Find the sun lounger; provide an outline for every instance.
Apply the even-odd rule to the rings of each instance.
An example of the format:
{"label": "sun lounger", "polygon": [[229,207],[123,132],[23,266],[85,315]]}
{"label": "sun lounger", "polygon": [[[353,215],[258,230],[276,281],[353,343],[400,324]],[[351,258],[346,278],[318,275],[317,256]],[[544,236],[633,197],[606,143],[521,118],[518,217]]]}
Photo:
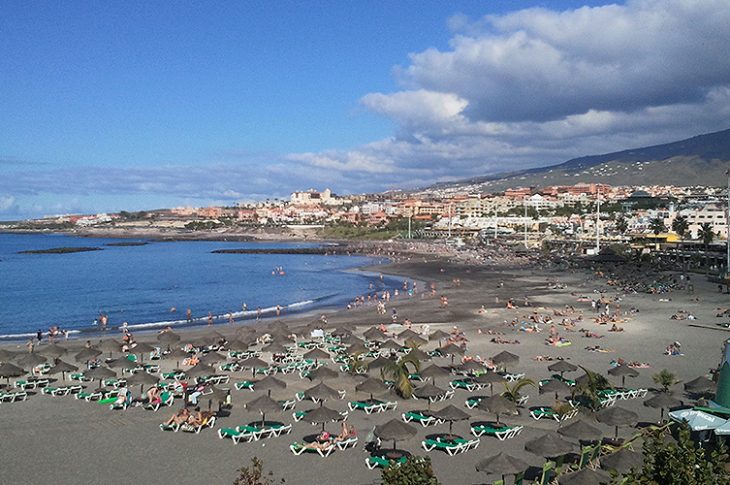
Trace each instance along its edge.
{"label": "sun lounger", "polygon": [[82,391],[74,395],[77,400],[84,400],[88,402],[99,400],[104,397],[104,392],[100,390],[96,390],[98,391],[94,391],[88,392]]}
{"label": "sun lounger", "polygon": [[26,391],[22,391],[4,392],[0,391],[0,402],[4,402],[9,403],[20,401],[25,401],[28,395]]}
{"label": "sun lounger", "polygon": [[486,396],[473,396],[465,401],[465,403],[466,407],[470,409],[474,409]]}
{"label": "sun lounger", "polygon": [[294,408],[296,404],[296,400],[294,399],[291,399],[287,400],[280,400],[278,401],[284,411],[289,410]]}
{"label": "sun lounger", "polygon": [[367,414],[378,413],[384,412],[388,410],[395,409],[397,406],[397,402],[386,402],[375,400],[370,402],[356,401],[352,401],[348,403],[348,407],[350,411],[361,410]]}
{"label": "sun lounger", "polygon": [[238,444],[241,441],[249,442],[253,441],[257,441],[260,439],[261,428],[244,425],[233,428],[220,428],[218,431],[219,439],[230,438],[234,444]]}
{"label": "sun lounger", "polygon": [[82,373],[71,373],[70,375],[70,379],[73,380],[83,382],[91,382],[92,380],[93,379],[87,377]]}
{"label": "sun lounger", "polygon": [[471,433],[476,437],[480,437],[484,435],[493,436],[497,437],[501,441],[513,438],[521,433],[523,426],[508,426],[504,425],[499,427],[488,424],[482,424],[478,425],[471,425]]}
{"label": "sun lounger", "polygon": [[358,438],[356,437],[352,437],[340,440],[335,439],[334,443],[340,451],[356,446],[358,442]]}
{"label": "sun lounger", "polygon": [[455,438],[453,442],[463,447],[462,453],[463,452],[469,451],[477,448],[480,442],[478,438],[472,440],[461,438]]}
{"label": "sun lounger", "polygon": [[253,392],[254,390],[254,386],[253,382],[249,381],[245,381],[236,382],[233,386],[238,390],[249,390]]}
{"label": "sun lounger", "polygon": [[299,456],[306,452],[307,453],[317,453],[322,457],[326,457],[330,455],[337,447],[334,443],[330,443],[330,444],[322,448],[318,447],[308,447],[307,445],[295,442],[290,445],[290,449],[295,455]]}
{"label": "sun lounger", "polygon": [[156,412],[162,406],[171,406],[174,402],[174,395],[170,392],[165,392],[161,393],[159,402],[152,403],[148,403],[144,406],[146,410],[150,410]]}
{"label": "sun lounger", "polygon": [[434,439],[426,439],[421,442],[423,449],[428,452],[435,450],[433,449],[444,451],[450,456],[453,456],[466,450],[463,445],[453,442],[442,441]]}
{"label": "sun lounger", "polygon": [[216,418],[215,416],[210,416],[205,418],[201,424],[197,425],[193,425],[185,423],[180,426],[180,430],[186,432],[198,434],[203,429],[207,427],[211,427],[215,424]]}
{"label": "sun lounger", "polygon": [[184,372],[165,372],[167,373],[162,373],[161,375],[163,379],[174,380],[181,380],[185,378],[185,376]]}
{"label": "sun lounger", "polygon": [[42,388],[47,386],[51,382],[47,379],[29,379],[27,380],[18,380],[14,382],[14,387],[19,388],[24,391],[30,389]]}
{"label": "sun lounger", "polygon": [[162,431],[170,431],[175,432],[179,431],[181,425],[177,424],[167,424],[163,423],[159,425],[159,426]]}
{"label": "sun lounger", "polygon": [[452,390],[461,389],[467,390],[468,392],[472,392],[480,389],[483,387],[480,384],[467,379],[458,379],[448,383]]}
{"label": "sun lounger", "polygon": [[289,434],[292,429],[292,424],[271,424],[273,425],[268,425],[261,431],[265,434],[268,434],[269,437],[278,437],[284,434]]}
{"label": "sun lounger", "polygon": [[402,414],[402,418],[404,422],[408,423],[412,421],[421,424],[424,428],[432,425],[442,424],[444,421],[432,415],[423,414],[422,412],[415,411],[411,411]]}
{"label": "sun lounger", "polygon": [[566,413],[561,415],[557,413],[550,407],[537,407],[530,410],[530,414],[533,419],[538,420],[545,418],[553,419],[559,422],[564,421],[570,419],[574,417],[578,414],[578,409],[573,409]]}
{"label": "sun lounger", "polygon": [[82,391],[82,386],[78,385],[74,385],[70,386],[52,387],[50,386],[44,387],[42,391],[45,395],[46,394],[53,396],[53,397],[66,396],[70,394],[75,394]]}
{"label": "sun lounger", "polygon": [[407,461],[407,457],[403,457],[396,461],[392,460],[388,460],[387,458],[380,456],[370,456],[366,458],[366,464],[369,470],[373,470],[375,468],[381,468],[385,469],[391,466],[396,466],[404,463]]}
{"label": "sun lounger", "polygon": [[512,382],[517,381],[525,377],[525,373],[517,373],[517,374],[505,372],[499,372],[498,374],[505,378],[508,382]]}

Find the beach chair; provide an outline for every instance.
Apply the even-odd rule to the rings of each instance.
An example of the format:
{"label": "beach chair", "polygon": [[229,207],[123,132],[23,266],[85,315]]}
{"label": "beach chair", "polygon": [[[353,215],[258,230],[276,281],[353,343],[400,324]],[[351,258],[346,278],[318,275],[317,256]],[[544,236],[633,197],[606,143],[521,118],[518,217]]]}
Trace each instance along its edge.
{"label": "beach chair", "polygon": [[215,424],[216,418],[215,416],[206,416],[201,424],[197,425],[193,425],[185,423],[180,426],[180,430],[191,433],[199,434],[201,430],[207,427],[211,427]]}
{"label": "beach chair", "polygon": [[412,421],[421,424],[424,428],[426,427],[443,423],[444,421],[432,415],[423,414],[422,412],[414,411],[410,411],[402,414],[402,418],[404,422],[408,423]]}
{"label": "beach chair", "polygon": [[384,469],[393,466],[397,466],[407,461],[407,457],[403,457],[397,461],[391,460],[381,456],[377,456],[373,455],[366,458],[366,464],[369,470],[372,470],[376,468],[380,468]]}
{"label": "beach chair", "polygon": [[243,389],[249,390],[253,392],[254,390],[254,386],[253,382],[247,380],[245,381],[235,382],[234,387],[238,390],[245,390]]}
{"label": "beach chair", "polygon": [[355,401],[351,401],[347,404],[350,411],[361,410],[368,414],[384,412],[386,410],[384,402],[375,400],[376,401],[371,402]]}
{"label": "beach chair", "polygon": [[56,387],[48,386],[42,389],[42,393],[45,394],[50,395],[54,397],[65,396],[70,393],[70,387],[66,386]]}
{"label": "beach chair", "polygon": [[174,402],[174,397],[172,393],[166,391],[161,393],[160,397],[160,401],[155,403],[148,403],[144,406],[146,410],[150,410],[155,412],[158,411],[161,406],[171,406]]}
{"label": "beach chair", "polygon": [[549,485],[553,479],[556,474],[554,469],[555,467],[555,462],[549,461],[544,464],[541,476],[539,481],[534,482],[538,485]]}
{"label": "beach chair", "polygon": [[452,390],[461,389],[471,392],[482,388],[479,384],[474,382],[467,379],[458,379],[448,383]]}
{"label": "beach chair", "polygon": [[453,456],[464,451],[465,451],[463,445],[454,442],[442,441],[435,439],[428,439],[428,438],[420,442],[423,448],[426,452],[430,452],[434,450],[434,449],[439,450],[446,452],[449,456]]}
{"label": "beach chair", "polygon": [[25,401],[28,395],[26,391],[22,390],[23,391],[5,392],[0,392],[0,402],[5,402],[10,403],[20,401]]}
{"label": "beach chair", "polygon": [[273,424],[263,429],[268,432],[269,436],[278,437],[284,434],[289,434],[292,429],[292,424],[280,424],[276,423],[278,424]]}
{"label": "beach chair", "polygon": [[338,447],[332,443],[323,448],[319,448],[309,447],[307,445],[295,442],[290,445],[289,449],[297,456],[299,456],[306,452],[307,453],[315,453],[324,458],[330,455]]}
{"label": "beach chair", "polygon": [[480,440],[477,438],[472,440],[461,438],[457,438],[453,440],[453,442],[463,447],[462,453],[468,451],[475,449],[479,446]]}
{"label": "beach chair", "polygon": [[230,438],[234,444],[238,444],[241,441],[249,442],[254,441],[259,441],[261,429],[259,428],[245,425],[234,428],[220,428],[218,431],[218,435],[220,439]]}
{"label": "beach chair", "polygon": [[352,447],[356,447],[356,446],[358,442],[358,437],[354,436],[356,437],[350,437],[342,440],[338,440],[334,441],[335,444],[340,451],[345,450]]}
{"label": "beach chair", "polygon": [[83,373],[77,372],[79,373],[71,373],[70,375],[70,379],[75,381],[86,382],[91,382],[92,380],[93,379],[86,377]]}
{"label": "beach chair", "polygon": [[296,404],[296,400],[294,399],[290,399],[288,400],[280,400],[278,401],[284,411],[286,411],[294,408]]}
{"label": "beach chair", "polygon": [[163,431],[167,431],[178,432],[180,428],[180,424],[170,424],[160,423],[159,428]]}
{"label": "beach chair", "polygon": [[75,398],[78,400],[84,400],[88,402],[94,401],[102,399],[104,395],[103,391],[100,390],[96,391],[87,392],[83,391],[75,394]]}
{"label": "beach chair", "polygon": [[398,403],[395,401],[388,401],[383,404],[384,407],[383,411],[395,410],[397,407]]}
{"label": "beach chair", "polygon": [[474,409],[481,401],[484,397],[482,396],[477,396],[469,398],[465,402],[465,404],[468,409]]}
{"label": "beach chair", "polygon": [[530,415],[533,419],[538,420],[545,418],[554,419],[559,420],[554,410],[550,407],[535,407],[530,410]]}
{"label": "beach chair", "polygon": [[494,436],[501,441],[513,438],[521,433],[523,426],[509,426],[505,425],[497,427],[490,424],[480,424],[471,426],[471,432],[476,437],[480,437],[484,435],[490,436]]}

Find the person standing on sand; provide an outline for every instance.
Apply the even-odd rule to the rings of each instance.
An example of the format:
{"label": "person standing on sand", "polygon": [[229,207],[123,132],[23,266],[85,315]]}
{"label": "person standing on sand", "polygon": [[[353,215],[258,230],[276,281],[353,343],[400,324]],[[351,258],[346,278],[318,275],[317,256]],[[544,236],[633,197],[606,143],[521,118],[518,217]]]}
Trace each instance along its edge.
{"label": "person standing on sand", "polygon": [[212,326],[213,324],[213,317],[212,312],[209,312],[208,317],[208,326]]}
{"label": "person standing on sand", "polygon": [[256,319],[257,321],[260,320],[262,314],[262,310],[261,307],[257,307],[256,312]]}
{"label": "person standing on sand", "polygon": [[32,338],[27,341],[26,346],[27,348],[29,353],[32,353],[34,348],[34,344]]}
{"label": "person standing on sand", "polygon": [[276,308],[276,315],[278,318],[281,314],[282,309],[281,305],[277,305]]}
{"label": "person standing on sand", "polygon": [[231,325],[235,324],[234,323],[234,318],[232,313],[230,311],[228,314],[228,323]]}
{"label": "person standing on sand", "polygon": [[186,319],[187,323],[192,323],[193,318],[192,316],[192,312],[190,308],[189,307],[186,311]]}

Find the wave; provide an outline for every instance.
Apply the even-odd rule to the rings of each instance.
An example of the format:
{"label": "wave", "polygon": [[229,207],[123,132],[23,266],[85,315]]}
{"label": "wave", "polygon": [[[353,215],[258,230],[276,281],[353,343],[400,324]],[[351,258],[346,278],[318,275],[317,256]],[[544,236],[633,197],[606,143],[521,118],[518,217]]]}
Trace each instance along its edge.
{"label": "wave", "polygon": [[[37,334],[36,332],[28,332],[30,333],[6,334],[0,334],[0,340],[19,340],[29,338],[36,338]],[[73,335],[82,333],[84,331],[76,329],[77,330],[68,330],[68,335]],[[64,336],[57,336],[55,340],[62,340]]]}

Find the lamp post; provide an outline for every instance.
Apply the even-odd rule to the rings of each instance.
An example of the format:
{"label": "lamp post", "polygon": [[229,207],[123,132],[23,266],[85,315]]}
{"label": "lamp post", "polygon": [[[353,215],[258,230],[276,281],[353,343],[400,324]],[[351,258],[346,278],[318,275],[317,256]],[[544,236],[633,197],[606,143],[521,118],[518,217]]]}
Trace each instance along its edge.
{"label": "lamp post", "polygon": [[597,200],[596,223],[596,246],[595,251],[598,255],[600,251],[600,184],[597,184]]}

